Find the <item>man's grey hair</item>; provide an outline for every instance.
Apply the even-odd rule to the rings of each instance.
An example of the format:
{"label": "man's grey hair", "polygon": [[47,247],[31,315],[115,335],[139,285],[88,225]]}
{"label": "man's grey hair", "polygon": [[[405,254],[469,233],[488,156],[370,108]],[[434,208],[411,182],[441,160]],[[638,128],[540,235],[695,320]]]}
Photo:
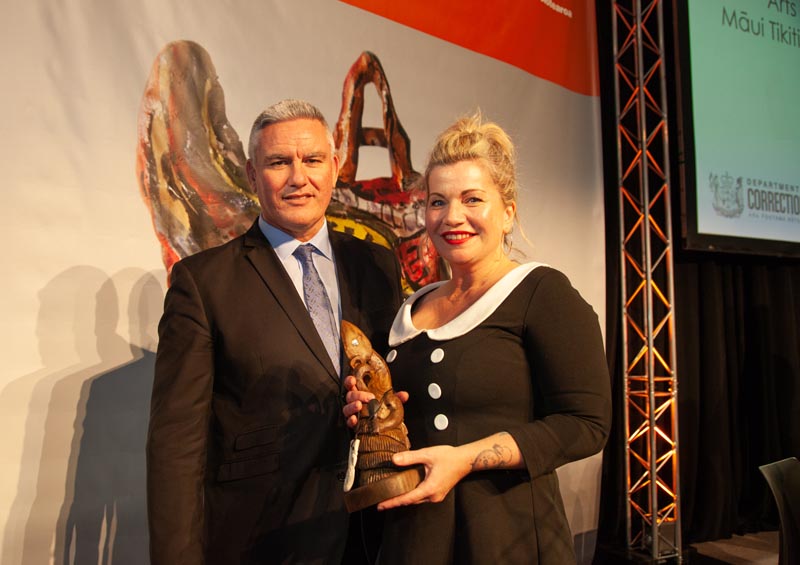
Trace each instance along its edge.
{"label": "man's grey hair", "polygon": [[319,121],[326,129],[332,152],[335,151],[333,137],[325,117],[317,107],[306,101],[295,99],[285,99],[270,106],[261,112],[254,122],[250,132],[248,152],[249,158],[253,159],[259,140],[259,132],[269,126],[277,123],[301,119],[307,119]]}

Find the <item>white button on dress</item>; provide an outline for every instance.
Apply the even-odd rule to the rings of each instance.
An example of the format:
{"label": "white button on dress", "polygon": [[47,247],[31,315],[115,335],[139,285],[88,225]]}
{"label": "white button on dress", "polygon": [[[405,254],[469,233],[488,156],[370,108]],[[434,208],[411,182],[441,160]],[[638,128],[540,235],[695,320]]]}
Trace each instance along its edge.
{"label": "white button on dress", "polygon": [[397,355],[397,351],[393,348],[387,355],[385,360],[389,363],[393,362],[396,359]]}
{"label": "white button on dress", "polygon": [[444,353],[443,349],[439,348],[437,348],[432,351],[430,358],[432,363],[438,363],[442,361],[444,357]]}
{"label": "white button on dress", "polygon": [[433,399],[438,399],[441,397],[442,393],[441,387],[436,383],[430,383],[427,389],[429,396]]}
{"label": "white button on dress", "polygon": [[434,426],[437,430],[442,431],[446,429],[449,425],[449,421],[446,415],[442,414],[437,414],[434,419]]}

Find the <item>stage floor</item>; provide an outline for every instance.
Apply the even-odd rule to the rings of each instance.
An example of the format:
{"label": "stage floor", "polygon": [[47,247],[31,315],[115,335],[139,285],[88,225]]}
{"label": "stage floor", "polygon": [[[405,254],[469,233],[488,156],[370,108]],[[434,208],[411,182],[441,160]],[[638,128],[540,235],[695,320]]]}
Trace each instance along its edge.
{"label": "stage floor", "polygon": [[705,542],[691,545],[697,552],[691,563],[695,563],[712,565],[721,564],[750,565],[777,565],[779,553],[779,531],[769,531],[741,536],[736,535],[728,539]]}

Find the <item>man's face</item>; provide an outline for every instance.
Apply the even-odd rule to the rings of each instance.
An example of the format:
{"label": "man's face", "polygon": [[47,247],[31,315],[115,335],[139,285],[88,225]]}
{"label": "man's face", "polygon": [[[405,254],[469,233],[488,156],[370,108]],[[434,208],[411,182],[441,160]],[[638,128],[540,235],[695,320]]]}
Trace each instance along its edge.
{"label": "man's face", "polygon": [[338,159],[333,153],[328,132],[321,122],[310,119],[298,119],[269,125],[261,131],[254,153],[246,166],[248,178],[259,199],[262,209],[261,215],[268,223],[302,241],[308,241],[320,228],[324,221],[324,215],[331,198],[332,190],[338,175],[339,164]]}

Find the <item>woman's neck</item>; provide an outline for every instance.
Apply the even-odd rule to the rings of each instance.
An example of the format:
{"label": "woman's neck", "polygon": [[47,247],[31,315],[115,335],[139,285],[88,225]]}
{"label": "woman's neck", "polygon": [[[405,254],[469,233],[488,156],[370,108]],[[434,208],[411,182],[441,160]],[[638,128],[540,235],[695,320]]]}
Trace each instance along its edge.
{"label": "woman's neck", "polygon": [[415,327],[422,329],[438,328],[456,318],[478,300],[496,283],[505,275],[516,267],[517,263],[510,260],[504,255],[502,260],[486,264],[481,268],[452,268],[452,278],[422,298],[412,310],[412,322]]}
{"label": "woman's neck", "polygon": [[452,297],[457,297],[463,295],[481,295],[514,268],[518,265],[503,254],[501,257],[476,265],[451,265],[451,279],[445,283],[446,293]]}

